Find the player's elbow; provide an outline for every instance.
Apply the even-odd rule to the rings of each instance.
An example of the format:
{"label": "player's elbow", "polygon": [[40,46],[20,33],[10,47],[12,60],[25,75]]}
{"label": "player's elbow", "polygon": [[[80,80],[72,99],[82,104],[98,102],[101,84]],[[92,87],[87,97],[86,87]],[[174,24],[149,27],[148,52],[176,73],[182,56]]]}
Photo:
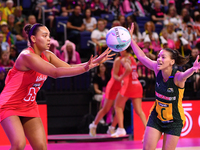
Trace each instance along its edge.
{"label": "player's elbow", "polygon": [[55,79],[56,79],[60,77],[58,70],[55,68],[55,69],[51,71],[50,76]]}

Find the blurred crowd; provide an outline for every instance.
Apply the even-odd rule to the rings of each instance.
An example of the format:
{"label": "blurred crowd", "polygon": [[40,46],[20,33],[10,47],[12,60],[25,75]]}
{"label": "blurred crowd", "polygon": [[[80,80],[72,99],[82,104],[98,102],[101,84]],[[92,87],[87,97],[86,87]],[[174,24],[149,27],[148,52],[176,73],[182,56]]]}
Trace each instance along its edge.
{"label": "blurred crowd", "polygon": [[[133,38],[143,50],[148,57],[155,60],[159,51],[163,48],[177,49],[184,56],[191,56],[188,64],[182,68],[177,68],[183,71],[186,68],[191,67],[200,50],[200,0],[2,0],[0,4],[0,75],[1,73],[0,80],[4,80],[9,68],[13,67],[15,61],[20,51],[19,51],[15,45],[19,41],[27,41],[27,36],[23,30],[24,25],[28,24],[43,23],[44,20],[51,33],[51,42],[50,51],[51,51],[62,60],[70,64],[76,64],[81,63],[82,57],[80,53],[80,34],[86,32],[90,34],[91,42],[94,46],[95,54],[100,54],[107,48],[106,41],[106,35],[110,28],[117,26],[122,26],[126,28],[130,27],[131,23],[134,22],[134,31]],[[57,26],[57,22],[55,21],[57,17],[61,17],[66,18],[67,39],[63,43],[63,35],[57,34],[56,30]],[[145,78],[145,80],[154,80],[154,74],[139,62],[138,63],[138,73],[141,80]],[[196,72],[194,80],[194,90],[198,92],[199,86],[199,76]],[[4,86],[3,83],[0,82],[0,86]],[[86,50],[85,53],[92,53]]]}

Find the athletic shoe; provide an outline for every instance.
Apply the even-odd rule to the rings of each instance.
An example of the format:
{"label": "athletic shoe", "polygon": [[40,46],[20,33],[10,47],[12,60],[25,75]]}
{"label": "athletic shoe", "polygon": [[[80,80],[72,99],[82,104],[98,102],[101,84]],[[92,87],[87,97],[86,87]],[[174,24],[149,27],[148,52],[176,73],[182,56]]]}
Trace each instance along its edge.
{"label": "athletic shoe", "polygon": [[113,137],[119,137],[127,135],[126,134],[126,132],[124,128],[117,128],[116,132],[110,136]]}
{"label": "athletic shoe", "polygon": [[89,134],[90,136],[95,137],[96,135],[96,131],[97,125],[93,124],[95,123],[93,121],[89,126]]}
{"label": "athletic shoe", "polygon": [[115,127],[111,126],[109,126],[107,131],[108,132],[106,133],[111,135],[115,133]]}

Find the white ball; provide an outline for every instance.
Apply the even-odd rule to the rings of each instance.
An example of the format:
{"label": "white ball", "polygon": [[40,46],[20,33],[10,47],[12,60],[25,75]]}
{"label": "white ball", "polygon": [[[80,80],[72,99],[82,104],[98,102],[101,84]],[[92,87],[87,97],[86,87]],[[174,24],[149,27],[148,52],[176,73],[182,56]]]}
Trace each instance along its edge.
{"label": "white ball", "polygon": [[106,38],[106,42],[108,47],[112,50],[116,52],[119,52],[127,49],[129,46],[131,42],[131,37],[129,31],[125,28],[121,26],[117,26],[112,28],[107,32]]}

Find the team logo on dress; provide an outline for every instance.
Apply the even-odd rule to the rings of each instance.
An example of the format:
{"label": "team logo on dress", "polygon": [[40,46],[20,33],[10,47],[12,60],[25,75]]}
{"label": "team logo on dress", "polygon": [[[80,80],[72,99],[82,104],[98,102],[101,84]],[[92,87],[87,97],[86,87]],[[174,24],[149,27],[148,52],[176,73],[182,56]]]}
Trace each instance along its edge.
{"label": "team logo on dress", "polygon": [[156,84],[158,88],[160,85],[157,81]]}
{"label": "team logo on dress", "polygon": [[172,93],[174,92],[173,88],[169,88],[168,87],[167,92]]}
{"label": "team logo on dress", "polygon": [[45,81],[47,77],[48,76],[42,75],[38,76],[37,75],[36,82]]}

